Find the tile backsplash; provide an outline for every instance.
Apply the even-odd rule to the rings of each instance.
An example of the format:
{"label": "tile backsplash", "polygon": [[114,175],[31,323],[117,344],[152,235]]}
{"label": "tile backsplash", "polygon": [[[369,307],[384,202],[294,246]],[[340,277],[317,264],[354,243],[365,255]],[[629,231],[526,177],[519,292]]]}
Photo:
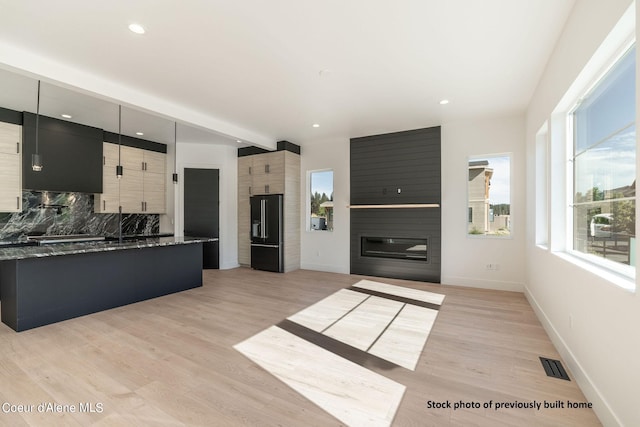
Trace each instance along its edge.
{"label": "tile backsplash", "polygon": [[[83,234],[116,237],[119,233],[119,214],[102,214],[94,213],[94,195],[84,193],[64,193],[29,191],[23,191],[23,207],[22,212],[12,213],[0,213],[0,240],[12,240],[19,239],[32,235],[60,235]],[[122,231],[124,235],[135,234],[157,234],[159,230],[159,214],[122,214]]]}

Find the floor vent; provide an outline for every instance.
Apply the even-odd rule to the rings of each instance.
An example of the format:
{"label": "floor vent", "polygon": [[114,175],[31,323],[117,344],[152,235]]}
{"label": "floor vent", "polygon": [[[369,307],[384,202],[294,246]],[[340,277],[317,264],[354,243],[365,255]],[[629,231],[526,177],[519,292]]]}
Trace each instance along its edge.
{"label": "floor vent", "polygon": [[539,357],[542,364],[547,375],[551,377],[562,379],[569,381],[571,380],[562,365],[562,363],[558,360],[551,359]]}

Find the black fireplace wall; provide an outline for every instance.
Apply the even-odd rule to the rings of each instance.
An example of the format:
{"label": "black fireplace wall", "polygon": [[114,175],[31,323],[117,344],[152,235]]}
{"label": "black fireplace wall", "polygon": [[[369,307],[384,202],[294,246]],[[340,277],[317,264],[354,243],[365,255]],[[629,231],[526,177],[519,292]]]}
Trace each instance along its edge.
{"label": "black fireplace wall", "polygon": [[[351,177],[351,205],[430,204],[441,204],[441,130],[439,126],[402,132],[351,139],[350,165]],[[351,253],[350,272],[357,274],[425,281],[439,283],[441,275],[441,208],[350,208],[351,237]],[[361,241],[364,236],[428,239],[428,261],[396,259],[363,256],[361,252]]]}

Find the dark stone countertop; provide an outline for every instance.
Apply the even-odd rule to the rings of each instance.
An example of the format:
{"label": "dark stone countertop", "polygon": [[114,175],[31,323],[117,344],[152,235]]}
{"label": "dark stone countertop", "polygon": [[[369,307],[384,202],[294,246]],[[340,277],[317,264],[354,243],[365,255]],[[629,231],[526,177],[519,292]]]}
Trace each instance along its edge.
{"label": "dark stone countertop", "polygon": [[197,243],[216,242],[218,238],[200,237],[158,237],[138,238],[134,240],[126,240],[121,244],[116,241],[107,240],[103,241],[64,243],[60,243],[37,246],[6,246],[0,245],[0,261],[15,260],[77,254],[102,252],[118,250],[147,248],[176,245]]}

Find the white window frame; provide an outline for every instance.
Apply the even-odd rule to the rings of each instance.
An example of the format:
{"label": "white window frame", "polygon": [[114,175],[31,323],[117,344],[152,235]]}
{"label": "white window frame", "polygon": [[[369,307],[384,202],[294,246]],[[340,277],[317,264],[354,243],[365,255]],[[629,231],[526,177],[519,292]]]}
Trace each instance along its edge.
{"label": "white window frame", "polygon": [[[553,253],[583,269],[587,270],[622,288],[632,291],[636,289],[635,281],[636,273],[635,267],[625,265],[593,255],[583,253],[573,249],[573,185],[574,175],[572,159],[573,155],[573,123],[572,114],[582,97],[590,92],[636,41],[635,36],[635,7],[631,6],[622,17],[585,66],[552,113],[549,152],[550,156],[550,181],[555,177],[565,181],[564,189],[560,189],[556,186],[549,186],[549,197],[550,203],[549,246]],[[640,207],[636,202],[636,218]]]}
{"label": "white window frame", "polygon": [[549,208],[550,204],[549,197],[549,166],[550,160],[549,151],[549,135],[548,124],[546,121],[536,134],[535,155],[535,241],[537,246],[543,249],[549,249]]}
{"label": "white window frame", "polygon": [[[320,172],[332,172],[335,178],[335,172],[333,168],[326,168],[322,169],[307,170],[306,174],[306,191],[305,214],[305,231],[314,233],[323,232],[333,232],[334,229],[321,230],[313,229],[311,225],[311,203],[312,187],[311,189],[312,181],[312,174]],[[334,184],[332,189],[332,193],[336,192],[335,191],[335,179]],[[335,216],[335,210],[334,213]]]}

